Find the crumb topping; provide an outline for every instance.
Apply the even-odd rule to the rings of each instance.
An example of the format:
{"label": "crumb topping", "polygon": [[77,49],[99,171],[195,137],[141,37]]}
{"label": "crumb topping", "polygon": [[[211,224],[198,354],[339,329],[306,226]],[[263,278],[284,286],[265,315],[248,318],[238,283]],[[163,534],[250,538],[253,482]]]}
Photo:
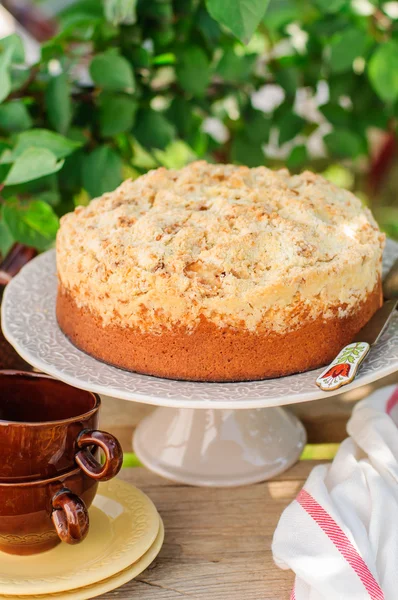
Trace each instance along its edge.
{"label": "crumb topping", "polygon": [[282,331],[297,326],[303,318],[330,317],[334,314],[348,312],[374,288],[380,275],[384,240],[369,210],[351,193],[310,172],[292,176],[285,170],[273,171],[264,167],[253,168],[231,165],[213,165],[200,160],[180,170],[156,169],[133,181],[127,180],[119,188],[64,216],[57,237],[57,267],[61,285],[71,292],[79,305],[86,307],[102,317],[104,325],[115,323],[160,332],[164,327],[185,326],[192,329],[203,316],[219,325],[241,328]]}

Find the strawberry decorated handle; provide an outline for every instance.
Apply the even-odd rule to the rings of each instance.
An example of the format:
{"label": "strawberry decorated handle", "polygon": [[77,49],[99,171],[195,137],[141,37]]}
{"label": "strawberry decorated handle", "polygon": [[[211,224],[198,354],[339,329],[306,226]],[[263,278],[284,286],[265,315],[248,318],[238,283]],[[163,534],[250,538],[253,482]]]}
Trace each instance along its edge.
{"label": "strawberry decorated handle", "polygon": [[316,384],[324,391],[331,391],[339,388],[352,382],[356,375],[361,364],[367,355],[370,349],[370,345],[365,342],[354,342],[344,347],[333,361],[321,374],[316,380]]}

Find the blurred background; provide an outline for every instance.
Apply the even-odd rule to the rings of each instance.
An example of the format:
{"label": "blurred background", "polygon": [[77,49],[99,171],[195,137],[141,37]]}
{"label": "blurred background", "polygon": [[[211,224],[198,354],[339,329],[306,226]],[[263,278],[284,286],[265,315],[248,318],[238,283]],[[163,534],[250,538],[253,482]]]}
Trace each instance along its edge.
{"label": "blurred background", "polygon": [[398,239],[398,158],[396,137],[398,109],[398,1],[356,0],[258,0],[226,2],[215,0],[4,0],[0,8],[0,253],[4,257],[16,241],[43,250],[52,245],[61,215],[118,185],[124,178],[137,176],[160,165],[178,168],[195,159],[289,168],[293,173],[310,168],[354,192],[370,207],[387,235]]}

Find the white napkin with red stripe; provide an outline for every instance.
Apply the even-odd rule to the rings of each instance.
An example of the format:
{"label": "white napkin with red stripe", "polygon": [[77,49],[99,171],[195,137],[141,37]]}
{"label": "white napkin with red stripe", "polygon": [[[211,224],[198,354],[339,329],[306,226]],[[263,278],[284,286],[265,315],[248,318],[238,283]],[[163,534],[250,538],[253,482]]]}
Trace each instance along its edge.
{"label": "white napkin with red stripe", "polygon": [[350,436],[341,445],[332,463],[315,467],[298,496],[283,512],[274,535],[272,550],[276,564],[283,569],[292,569],[297,576],[290,600],[398,600],[398,386],[390,386],[377,391],[356,405],[347,427]]}

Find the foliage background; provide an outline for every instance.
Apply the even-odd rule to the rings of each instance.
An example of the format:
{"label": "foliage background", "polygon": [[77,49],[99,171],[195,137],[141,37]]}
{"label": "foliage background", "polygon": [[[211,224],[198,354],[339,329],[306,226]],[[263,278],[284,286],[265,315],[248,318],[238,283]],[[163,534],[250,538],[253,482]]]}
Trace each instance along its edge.
{"label": "foliage background", "polygon": [[[15,34],[0,40],[0,186],[1,190],[0,253],[4,255],[15,240],[43,250],[52,245],[61,215],[103,193],[112,190],[126,177],[135,177],[155,166],[178,167],[195,158],[275,167],[285,163],[293,172],[309,167],[354,190],[373,207],[377,217],[389,234],[398,237],[398,210],[394,205],[396,188],[381,201],[378,192],[385,165],[394,158],[398,110],[398,2],[371,0],[140,0],[74,0],[56,14],[57,34],[42,45],[40,62],[29,66],[21,41]],[[381,151],[375,156],[373,139],[381,141]]]}

